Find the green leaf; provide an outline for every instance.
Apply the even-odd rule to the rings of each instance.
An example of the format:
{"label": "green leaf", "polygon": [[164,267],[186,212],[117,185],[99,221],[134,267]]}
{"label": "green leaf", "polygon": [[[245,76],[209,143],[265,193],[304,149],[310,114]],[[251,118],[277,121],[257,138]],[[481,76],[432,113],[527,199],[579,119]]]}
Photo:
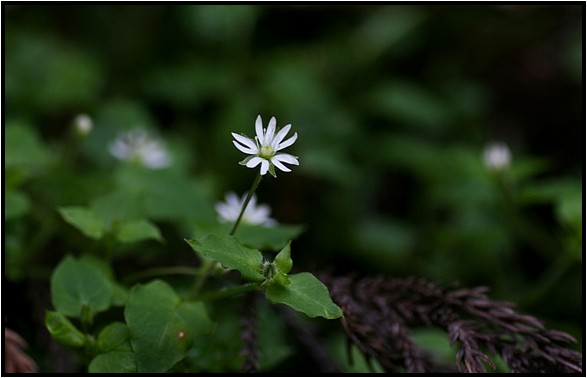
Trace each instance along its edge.
{"label": "green leaf", "polygon": [[51,279],[51,292],[53,305],[60,312],[68,316],[75,317],[80,317],[84,306],[89,309],[92,315],[98,312],[108,309],[111,303],[112,288],[107,276],[99,269],[90,263],[85,261],[79,261],[73,257],[67,255],[57,267],[53,273]]}
{"label": "green leaf", "polygon": [[66,222],[72,225],[82,232],[85,235],[93,239],[100,239],[104,232],[104,226],[101,220],[94,212],[89,209],[81,207],[60,207],[58,210]]}
{"label": "green leaf", "polygon": [[129,351],[131,350],[130,345],[128,342],[130,338],[130,331],[127,325],[123,323],[119,322],[114,322],[105,327],[100,333],[97,341],[99,350],[102,352],[108,352],[114,350],[120,350]]}
{"label": "green leaf", "polygon": [[36,169],[41,167],[47,163],[49,155],[46,149],[35,130],[31,127],[27,125],[12,121],[7,124],[4,130],[5,134],[4,144],[5,148],[4,155],[4,164],[5,168],[20,167],[27,169]]}
{"label": "green leaf", "polygon": [[130,344],[130,332],[129,328],[126,324],[119,322],[114,322],[105,327],[99,334],[97,342],[98,348],[102,353],[96,356],[91,362],[88,369],[90,373],[137,373],[137,366],[135,356]]}
{"label": "green leaf", "polygon": [[47,311],[45,313],[45,325],[55,341],[62,345],[76,348],[84,346],[85,341],[85,337],[61,312]]}
{"label": "green leaf", "polygon": [[291,254],[291,242],[288,243],[277,255],[274,260],[274,263],[279,272],[286,274],[290,272],[293,266],[293,262],[290,256]]}
{"label": "green leaf", "polygon": [[130,351],[115,350],[107,353],[97,355],[91,362],[88,368],[88,373],[137,373],[137,365],[134,353]]}
{"label": "green leaf", "polygon": [[290,284],[286,286],[276,285],[278,284],[269,285],[266,290],[266,297],[273,303],[280,303],[285,304],[300,312],[305,314],[310,317],[315,317],[320,316],[329,319],[335,319],[341,317],[342,313],[340,309],[331,299],[328,290],[325,285],[310,273],[305,272],[300,274],[289,275]]}
{"label": "green leaf", "polygon": [[129,328],[131,344],[135,354],[138,372],[143,373],[154,373],[167,371],[184,358],[192,343],[194,336],[212,331],[213,324],[208,317],[203,303],[183,302],[168,284],[159,280],[155,280],[146,285],[136,285],[131,290],[124,313],[126,322]]}
{"label": "green leaf", "polygon": [[92,255],[86,254],[80,257],[80,261],[82,261],[94,266],[96,269],[100,270],[103,274],[108,280],[112,290],[111,303],[114,306],[125,306],[128,295],[128,291],[127,288],[118,283],[115,278],[111,265],[100,259]]}
{"label": "green leaf", "polygon": [[257,282],[263,281],[265,277],[260,273],[260,269],[263,258],[260,251],[242,246],[234,236],[225,236],[207,235],[201,238],[190,240],[186,239],[186,242],[196,251],[207,257],[213,258],[227,268],[238,270],[244,279]]}
{"label": "green leaf", "polygon": [[121,224],[116,236],[117,236],[118,240],[124,243],[130,243],[150,239],[162,241],[163,239],[157,226],[150,222],[144,219],[137,220],[124,222]]}
{"label": "green leaf", "polygon": [[30,207],[30,202],[27,196],[23,193],[19,191],[7,190],[6,189],[4,201],[5,208],[4,215],[4,219],[8,220],[20,217],[25,214],[26,214]]}

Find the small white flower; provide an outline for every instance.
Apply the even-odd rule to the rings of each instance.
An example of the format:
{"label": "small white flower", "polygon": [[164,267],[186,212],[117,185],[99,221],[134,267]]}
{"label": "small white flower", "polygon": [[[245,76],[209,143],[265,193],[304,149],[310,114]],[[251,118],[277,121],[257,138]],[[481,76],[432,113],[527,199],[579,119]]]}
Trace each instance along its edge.
{"label": "small white flower", "polygon": [[160,169],[168,167],[171,163],[171,159],[169,154],[165,148],[162,141],[151,136],[144,129],[134,129],[120,136],[109,145],[109,150],[112,155],[120,160],[129,161],[136,161],[148,168],[153,169]]}
{"label": "small white flower", "polygon": [[[269,217],[271,211],[269,206],[264,204],[256,205],[256,197],[254,193],[242,217],[241,222],[252,225],[256,225],[273,226],[277,224],[275,220]],[[240,200],[234,192],[228,192],[225,197],[226,202],[220,202],[215,205],[215,208],[219,216],[221,222],[235,222],[239,215],[243,204],[246,198],[246,193]]]}
{"label": "small white flower", "polygon": [[500,142],[493,142],[485,147],[484,154],[484,162],[487,168],[491,170],[498,171],[502,170],[508,167],[510,163],[511,157],[510,150],[506,143]]}
{"label": "small white flower", "polygon": [[75,129],[79,135],[83,136],[87,136],[92,130],[93,126],[93,122],[91,118],[86,114],[80,114],[75,117],[74,121],[74,125]]}
{"label": "small white flower", "polygon": [[285,172],[292,171],[282,163],[299,165],[297,157],[286,153],[279,153],[277,152],[293,144],[297,138],[297,132],[290,138],[284,141],[284,138],[291,128],[291,123],[276,131],[276,120],[274,116],[269,120],[268,129],[263,129],[263,124],[260,114],[256,120],[255,126],[256,136],[252,139],[244,135],[231,133],[234,138],[233,142],[237,149],[242,152],[250,155],[239,163],[252,169],[261,163],[260,174],[264,175],[268,172],[274,177],[276,177],[274,166]]}

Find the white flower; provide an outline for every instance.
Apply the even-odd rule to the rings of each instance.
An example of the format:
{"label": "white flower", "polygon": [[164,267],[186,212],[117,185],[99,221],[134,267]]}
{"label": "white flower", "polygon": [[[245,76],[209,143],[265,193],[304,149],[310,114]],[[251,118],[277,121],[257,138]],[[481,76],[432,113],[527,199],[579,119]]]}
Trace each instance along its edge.
{"label": "white flower", "polygon": [[82,136],[86,136],[92,131],[93,125],[92,119],[86,114],[80,114],[75,117],[74,122],[74,126],[78,134]]}
{"label": "white flower", "polygon": [[491,170],[498,171],[502,170],[508,167],[510,163],[511,157],[510,150],[506,143],[498,142],[493,142],[485,147],[484,154],[484,162],[487,168]]}
{"label": "white flower", "polygon": [[297,133],[287,140],[283,141],[291,127],[291,123],[276,131],[276,120],[273,116],[269,122],[267,130],[262,128],[263,124],[260,114],[256,120],[255,127],[256,133],[255,140],[243,135],[232,133],[234,138],[233,143],[240,151],[250,155],[239,163],[250,168],[254,168],[261,163],[260,174],[265,175],[268,171],[272,176],[276,177],[274,166],[285,172],[292,171],[282,163],[299,165],[297,157],[286,153],[279,153],[277,152],[293,144],[297,138]]}
{"label": "white flower", "polygon": [[112,155],[120,160],[131,161],[136,161],[148,168],[155,169],[160,169],[168,167],[171,163],[171,159],[169,154],[165,148],[162,141],[151,136],[144,129],[136,129],[120,136],[109,145],[109,150]]}
{"label": "white flower", "polygon": [[[241,221],[246,224],[255,225],[273,226],[277,224],[275,220],[269,217],[271,211],[269,206],[264,204],[256,206],[256,197],[254,193],[242,217]],[[219,216],[221,222],[235,222],[239,215],[243,204],[246,198],[246,193],[240,200],[234,192],[228,192],[225,197],[226,202],[220,202],[215,205],[215,208]]]}

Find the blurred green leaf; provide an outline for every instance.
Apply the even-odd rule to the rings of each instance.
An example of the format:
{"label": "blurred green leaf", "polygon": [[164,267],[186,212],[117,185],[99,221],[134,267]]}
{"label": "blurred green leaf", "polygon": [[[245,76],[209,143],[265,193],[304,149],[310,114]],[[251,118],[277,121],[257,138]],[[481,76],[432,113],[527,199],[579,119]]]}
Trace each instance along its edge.
{"label": "blurred green leaf", "polygon": [[54,307],[60,312],[67,316],[78,317],[82,316],[82,309],[87,306],[92,315],[110,308],[111,301],[112,289],[107,277],[104,273],[88,262],[79,260],[71,256],[66,256],[56,268],[53,273],[51,279],[51,297]]}
{"label": "blurred green leaf", "polygon": [[116,176],[117,182],[122,193],[121,197],[134,197],[136,202],[141,204],[142,215],[145,215],[152,219],[161,220],[194,219],[216,219],[207,190],[205,186],[194,180],[171,171],[163,170],[152,170],[140,167],[124,166],[118,171]]}
{"label": "blurred green leaf", "polygon": [[353,43],[355,48],[360,51],[359,57],[373,59],[385,51],[391,49],[404,39],[420,25],[424,18],[424,14],[416,8],[407,6],[399,7],[382,8],[368,16],[363,23],[353,36]]}
{"label": "blurred green leaf", "polygon": [[136,358],[133,352],[129,351],[114,350],[106,353],[100,354],[93,358],[88,367],[88,372],[92,374],[97,373],[119,374],[124,373],[138,373]]}
{"label": "blurred green leaf", "polygon": [[203,303],[197,303],[183,302],[170,285],[160,280],[156,280],[144,285],[137,285],[131,290],[125,312],[125,318],[131,334],[131,344],[135,353],[138,373],[161,373],[167,371],[184,358],[196,336],[210,332],[213,327],[213,323],[209,320]]}
{"label": "blurred green leaf", "polygon": [[82,207],[60,207],[58,210],[66,222],[75,227],[85,235],[90,238],[95,239],[100,239],[104,232],[104,227],[103,223],[94,212],[90,209]]}
{"label": "blurred green leaf", "polygon": [[181,6],[182,21],[188,31],[192,32],[192,35],[198,39],[204,39],[216,43],[220,42],[227,43],[234,41],[240,41],[250,33],[256,17],[257,11],[256,7],[248,5],[244,5],[230,6],[213,4],[215,5]]}
{"label": "blurred green leaf", "polygon": [[65,315],[59,312],[49,311],[45,311],[45,324],[49,332],[55,341],[62,345],[75,348],[81,348],[85,343],[85,337],[65,316]]}
{"label": "blurred green leaf", "polygon": [[353,239],[357,257],[369,262],[378,268],[391,269],[396,270],[401,267],[404,267],[412,252],[415,244],[415,237],[412,228],[397,221],[377,218],[370,218],[359,222],[355,227]]}
{"label": "blurred green leaf", "polygon": [[271,227],[256,225],[240,224],[235,234],[238,240],[244,245],[257,249],[280,250],[291,240],[296,238],[302,233],[304,228],[302,226],[284,225],[279,225]]}
{"label": "blurred green leaf", "polygon": [[50,155],[38,136],[37,131],[28,125],[24,123],[13,121],[7,121],[4,130],[4,168],[16,168],[23,169],[27,172],[34,169],[39,169],[45,166],[50,160]]}
{"label": "blurred green leaf", "polygon": [[11,190],[6,190],[4,200],[4,221],[14,219],[21,217],[27,213],[30,207],[30,202],[28,196],[24,193],[19,191]]}
{"label": "blurred green leaf", "polygon": [[139,195],[135,195],[124,191],[115,191],[96,197],[91,201],[90,208],[93,213],[110,229],[114,223],[120,223],[121,221],[139,218],[144,216],[146,212],[143,197]]}
{"label": "blurred green leaf", "polygon": [[245,280],[261,282],[266,278],[260,273],[260,269],[263,259],[262,255],[258,250],[245,247],[233,236],[224,236],[208,235],[197,239],[190,240],[186,239],[186,241],[194,250],[208,257],[215,259],[226,268],[238,270]]}
{"label": "blurred green leaf", "polygon": [[315,317],[320,316],[327,319],[335,319],[341,317],[342,313],[339,307],[333,302],[325,285],[310,273],[305,272],[287,276],[291,283],[286,286],[276,284],[268,285],[265,293],[267,298],[273,303],[280,303],[288,305],[297,311],[301,312],[310,317]]}
{"label": "blurred green leaf", "polygon": [[140,219],[138,220],[123,222],[119,227],[116,237],[123,243],[129,243],[151,239],[159,241],[164,241],[157,226],[146,220]]}
{"label": "blurred green leaf", "polygon": [[416,127],[423,130],[438,132],[443,131],[446,126],[450,124],[454,116],[444,99],[430,90],[415,83],[400,80],[378,86],[371,95],[371,105],[374,111],[381,115],[389,117],[390,121],[395,122],[402,122],[407,124],[411,127]]}

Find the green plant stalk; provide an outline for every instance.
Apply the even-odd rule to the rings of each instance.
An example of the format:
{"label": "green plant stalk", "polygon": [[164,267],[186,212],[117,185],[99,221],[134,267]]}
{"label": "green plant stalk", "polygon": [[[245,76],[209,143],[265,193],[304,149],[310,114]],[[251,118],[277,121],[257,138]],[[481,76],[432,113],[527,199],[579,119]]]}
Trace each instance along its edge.
{"label": "green plant stalk", "polygon": [[[229,234],[232,237],[235,233],[237,228],[241,221],[243,215],[248,205],[260,182],[262,177],[258,172],[243,204],[240,212],[238,217],[233,226]],[[215,261],[209,264],[204,274],[196,281],[193,289],[189,297],[196,298],[198,294],[206,281],[216,267],[219,262]]]}
{"label": "green plant stalk", "polygon": [[243,215],[254,193],[260,182],[262,177],[260,173],[257,173],[257,175],[247,196],[244,202],[239,215],[230,232],[229,235],[234,235],[238,226],[239,225]]}

